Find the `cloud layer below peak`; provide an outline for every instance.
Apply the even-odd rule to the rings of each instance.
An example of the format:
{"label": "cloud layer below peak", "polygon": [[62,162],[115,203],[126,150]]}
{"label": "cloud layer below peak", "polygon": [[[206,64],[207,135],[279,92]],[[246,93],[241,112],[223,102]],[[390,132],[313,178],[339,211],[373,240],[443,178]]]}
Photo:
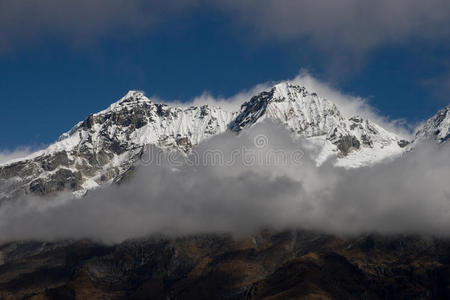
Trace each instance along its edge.
{"label": "cloud layer below peak", "polygon": [[[0,208],[0,234],[3,240],[32,239],[90,238],[108,242],[119,242],[125,239],[157,234],[179,235],[209,233],[232,233],[236,235],[251,234],[265,228],[278,230],[291,229],[304,229],[317,230],[335,234],[351,235],[370,232],[438,235],[450,237],[450,190],[447,183],[450,176],[450,152],[448,146],[426,145],[398,159],[367,168],[348,170],[334,167],[331,161],[319,167],[309,157],[311,149],[305,140],[294,141],[284,129],[266,122],[238,136],[227,134],[215,137],[199,145],[195,150],[200,154],[208,153],[212,150],[229,158],[236,149],[245,148],[261,155],[272,153],[294,153],[301,149],[305,155],[299,160],[275,164],[257,160],[245,163],[241,156],[235,156],[232,164],[174,164],[173,156],[159,164],[148,164],[137,169],[134,177],[129,182],[118,186],[114,185],[90,192],[82,199],[70,200],[70,194],[43,199],[31,197],[3,204]],[[253,143],[256,136],[265,135],[269,143],[263,148]]]}

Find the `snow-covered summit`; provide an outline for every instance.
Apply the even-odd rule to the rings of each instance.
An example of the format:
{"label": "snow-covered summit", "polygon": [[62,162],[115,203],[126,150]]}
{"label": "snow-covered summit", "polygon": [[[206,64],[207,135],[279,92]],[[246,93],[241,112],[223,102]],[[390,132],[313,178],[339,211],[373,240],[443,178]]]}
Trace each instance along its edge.
{"label": "snow-covered summit", "polygon": [[126,95],[106,109],[89,116],[60,137],[58,141],[43,150],[24,158],[0,166],[0,188],[6,198],[22,193],[47,194],[61,190],[87,190],[106,183],[119,180],[132,169],[142,152],[145,145],[154,145],[160,148],[188,152],[197,144],[209,137],[226,131],[230,122],[234,119],[237,113],[224,110],[220,108],[206,105],[186,107],[171,106],[164,104],[154,103],[140,92],[130,91]]}
{"label": "snow-covered summit", "polygon": [[450,104],[448,106],[437,112],[438,113],[425,122],[425,123],[416,133],[415,137],[414,144],[426,140],[433,140],[439,143],[444,143],[449,140],[450,136]]}
{"label": "snow-covered summit", "polygon": [[403,152],[403,146],[401,137],[384,129],[380,126],[369,120],[356,116],[346,119],[341,113],[336,105],[327,99],[309,91],[304,87],[286,82],[282,82],[272,88],[253,97],[242,105],[240,113],[229,127],[235,131],[240,131],[266,119],[282,123],[295,136],[307,137],[323,146],[322,152],[316,159],[319,164],[329,157],[336,154],[339,158],[336,165],[348,167],[356,167],[373,164],[386,158],[394,156]]}
{"label": "snow-covered summit", "polygon": [[113,103],[106,109],[99,112],[94,115],[97,115],[104,114],[111,111],[116,111],[124,109],[129,109],[133,107],[133,106],[140,105],[144,103],[152,103],[152,101],[148,98],[147,98],[143,92],[134,90],[131,90],[126,93],[126,95],[121,98],[117,101]]}
{"label": "snow-covered summit", "polygon": [[344,120],[336,106],[331,102],[326,99],[320,97],[315,93],[308,92],[305,87],[291,84],[287,82],[283,82],[276,85],[271,89],[251,98],[252,99],[242,105],[240,114],[232,124],[232,129],[237,131],[251,126],[265,119],[269,119],[282,122],[293,132],[306,137],[328,134],[332,128],[341,126]]}
{"label": "snow-covered summit", "polygon": [[113,141],[120,145],[124,150],[148,144],[155,144],[161,147],[169,147],[176,148],[180,146],[179,141],[188,138],[191,145],[197,144],[209,136],[217,134],[226,130],[229,123],[234,117],[235,113],[216,107],[205,105],[198,107],[193,106],[187,107],[170,106],[165,104],[154,103],[140,92],[130,91],[122,98],[104,110],[90,116],[76,126],[59,141],[75,137],[80,138],[96,149],[103,146],[105,141]]}
{"label": "snow-covered summit", "polygon": [[188,153],[196,145],[211,137],[227,131],[238,133],[264,120],[269,120],[282,124],[295,137],[304,137],[320,147],[320,153],[314,158],[319,164],[331,156],[337,156],[336,165],[347,167],[367,166],[402,153],[404,144],[397,135],[386,130],[369,120],[359,117],[345,118],[334,103],[301,86],[283,82],[254,96],[242,105],[240,111],[230,111],[214,106],[207,105],[197,106],[175,106],[153,102],[140,91],[130,91],[123,97],[104,110],[89,116],[60,137],[58,141],[48,147],[27,157],[0,166],[0,198],[10,198],[22,193],[48,194],[63,190],[84,191],[106,183],[119,181],[132,171],[146,145],[153,145],[164,150],[174,150]]}

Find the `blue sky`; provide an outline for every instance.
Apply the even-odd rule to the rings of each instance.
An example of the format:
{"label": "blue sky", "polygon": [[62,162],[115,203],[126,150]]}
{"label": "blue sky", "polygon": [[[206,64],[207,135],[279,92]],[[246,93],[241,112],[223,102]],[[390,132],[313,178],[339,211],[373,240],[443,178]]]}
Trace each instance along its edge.
{"label": "blue sky", "polygon": [[400,0],[393,4],[389,0],[369,1],[343,0],[338,7],[332,0],[309,1],[305,0],[270,0],[237,2],[222,0],[207,2],[200,0],[176,0],[169,5],[163,1],[123,0],[70,0],[62,2],[54,0],[35,1],[33,5],[13,0],[0,0],[0,149],[12,150],[25,146],[38,147],[51,142],[89,114],[103,109],[132,89],[144,90],[147,95],[169,100],[189,101],[206,90],[215,96],[229,97],[256,84],[293,78],[303,69],[319,80],[346,93],[363,97],[382,115],[394,119],[406,119],[411,125],[425,119],[450,102],[450,2],[438,0],[423,1],[413,0]]}

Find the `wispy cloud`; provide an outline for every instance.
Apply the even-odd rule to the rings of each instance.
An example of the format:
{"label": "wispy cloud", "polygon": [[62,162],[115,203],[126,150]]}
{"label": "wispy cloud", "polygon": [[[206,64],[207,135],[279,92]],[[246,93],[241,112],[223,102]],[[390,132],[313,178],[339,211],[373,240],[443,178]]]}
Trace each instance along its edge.
{"label": "wispy cloud", "polygon": [[23,147],[13,150],[0,150],[0,164],[3,164],[13,160],[18,159],[25,157],[33,152],[32,148],[28,147]]}
{"label": "wispy cloud", "polygon": [[209,105],[219,107],[229,111],[239,111],[241,105],[245,102],[250,100],[253,96],[257,95],[262,92],[271,89],[275,83],[273,82],[267,82],[258,84],[248,89],[239,92],[229,97],[216,96],[212,93],[208,91],[204,91],[201,95],[195,97],[189,101],[185,102],[180,101],[175,99],[163,99],[156,96],[153,96],[150,98],[156,102],[163,103],[169,103],[173,105],[186,106],[196,106]]}
{"label": "wispy cloud", "polygon": [[406,120],[402,119],[396,120],[391,119],[383,114],[371,105],[370,101],[367,99],[342,92],[339,89],[328,83],[320,80],[314,77],[305,70],[302,70],[295,78],[290,81],[304,86],[321,96],[326,98],[337,106],[343,115],[348,118],[354,116],[361,116],[373,121],[386,129],[406,138],[410,138],[413,130],[417,127],[417,124],[408,124]]}

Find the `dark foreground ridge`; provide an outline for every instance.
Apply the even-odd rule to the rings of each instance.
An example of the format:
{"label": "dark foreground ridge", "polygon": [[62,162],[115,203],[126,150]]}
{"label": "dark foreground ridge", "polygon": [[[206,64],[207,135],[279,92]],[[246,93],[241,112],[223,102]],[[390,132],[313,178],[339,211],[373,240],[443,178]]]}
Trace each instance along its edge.
{"label": "dark foreground ridge", "polygon": [[277,233],[265,231],[257,235],[240,239],[234,239],[227,235],[203,235],[172,239],[164,238],[152,238],[126,241],[118,245],[108,246],[88,241],[69,241],[54,243],[32,242],[9,243],[0,246],[0,299],[294,299],[448,299],[450,295],[450,240],[413,236],[391,236],[367,235],[346,239],[303,231]]}

